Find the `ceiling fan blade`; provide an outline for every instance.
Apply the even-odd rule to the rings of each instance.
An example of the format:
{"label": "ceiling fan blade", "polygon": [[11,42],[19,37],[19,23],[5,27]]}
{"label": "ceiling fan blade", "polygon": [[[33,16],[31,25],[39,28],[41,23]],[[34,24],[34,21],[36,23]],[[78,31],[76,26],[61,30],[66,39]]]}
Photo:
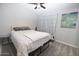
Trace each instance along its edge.
{"label": "ceiling fan blade", "polygon": [[46,4],[44,3],[39,3],[42,4]]}
{"label": "ceiling fan blade", "polygon": [[30,4],[37,5],[39,3],[27,3]]}
{"label": "ceiling fan blade", "polygon": [[45,7],[44,7],[41,3],[40,5],[41,7],[45,9],[47,8]]}
{"label": "ceiling fan blade", "polygon": [[37,5],[36,7],[33,9],[37,9]]}

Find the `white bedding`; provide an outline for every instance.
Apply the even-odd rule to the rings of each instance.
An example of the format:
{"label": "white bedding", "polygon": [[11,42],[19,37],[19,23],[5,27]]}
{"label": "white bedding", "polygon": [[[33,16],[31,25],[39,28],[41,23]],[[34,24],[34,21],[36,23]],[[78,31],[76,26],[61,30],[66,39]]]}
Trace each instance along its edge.
{"label": "white bedding", "polygon": [[11,37],[12,41],[14,44],[17,50],[17,55],[28,55],[28,53],[29,53],[41,46],[45,43],[50,39],[50,37],[49,33],[42,32],[31,30],[27,30],[23,31],[12,31],[11,33]]}

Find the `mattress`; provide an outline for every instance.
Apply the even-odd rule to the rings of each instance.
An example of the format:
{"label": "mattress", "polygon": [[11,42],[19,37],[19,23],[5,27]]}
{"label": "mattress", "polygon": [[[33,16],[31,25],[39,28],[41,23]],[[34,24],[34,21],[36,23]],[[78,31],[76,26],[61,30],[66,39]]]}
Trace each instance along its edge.
{"label": "mattress", "polygon": [[12,31],[11,33],[11,37],[12,41],[15,46],[17,50],[17,52],[20,56],[20,54],[23,55],[28,55],[28,53],[29,53],[41,46],[45,43],[50,39],[50,37],[49,33],[42,32],[31,30],[25,30],[23,31]]}

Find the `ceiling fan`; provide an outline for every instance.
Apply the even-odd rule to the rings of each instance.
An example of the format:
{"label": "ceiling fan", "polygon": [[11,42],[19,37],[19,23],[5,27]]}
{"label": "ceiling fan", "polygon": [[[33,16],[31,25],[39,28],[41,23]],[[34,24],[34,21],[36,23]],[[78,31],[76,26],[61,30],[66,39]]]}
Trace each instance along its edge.
{"label": "ceiling fan", "polygon": [[44,9],[45,9],[47,8],[43,5],[46,3],[28,3],[31,4],[36,5],[34,9],[37,9],[38,7],[39,6]]}

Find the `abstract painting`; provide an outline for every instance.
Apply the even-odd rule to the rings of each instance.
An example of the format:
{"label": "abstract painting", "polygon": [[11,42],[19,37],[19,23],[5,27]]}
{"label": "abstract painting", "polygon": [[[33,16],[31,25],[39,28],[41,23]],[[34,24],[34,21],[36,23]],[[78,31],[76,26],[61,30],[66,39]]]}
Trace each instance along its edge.
{"label": "abstract painting", "polygon": [[62,14],[61,24],[61,28],[76,28],[76,24],[77,20],[78,12],[72,12],[70,13]]}

